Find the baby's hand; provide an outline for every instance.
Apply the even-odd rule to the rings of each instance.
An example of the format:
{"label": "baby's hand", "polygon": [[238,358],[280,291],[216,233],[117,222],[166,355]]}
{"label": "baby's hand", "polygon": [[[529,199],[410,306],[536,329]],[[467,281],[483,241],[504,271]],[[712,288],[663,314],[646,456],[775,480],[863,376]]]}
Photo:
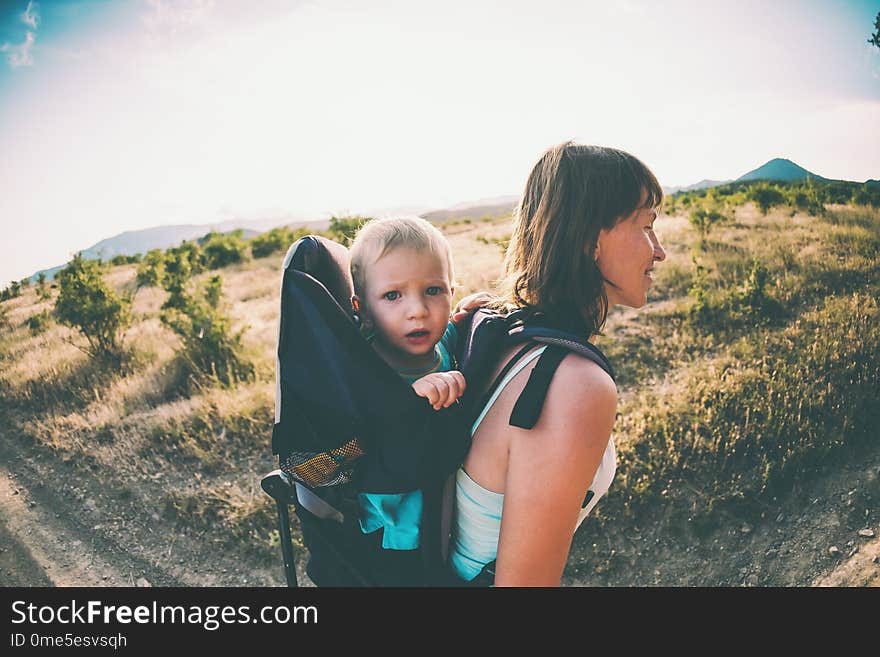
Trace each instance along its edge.
{"label": "baby's hand", "polygon": [[425,397],[436,411],[451,406],[464,392],[467,385],[461,372],[455,371],[430,373],[415,381],[412,386],[417,395]]}
{"label": "baby's hand", "polygon": [[452,314],[452,322],[456,324],[460,321],[468,316],[472,312],[486,305],[494,300],[493,296],[486,292],[476,292],[461,299],[456,306]]}

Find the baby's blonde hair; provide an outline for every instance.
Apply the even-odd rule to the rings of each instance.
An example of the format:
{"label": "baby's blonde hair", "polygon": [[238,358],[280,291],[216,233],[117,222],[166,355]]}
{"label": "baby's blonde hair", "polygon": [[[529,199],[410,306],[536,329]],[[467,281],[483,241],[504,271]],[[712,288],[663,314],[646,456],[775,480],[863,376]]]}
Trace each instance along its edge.
{"label": "baby's blonde hair", "polygon": [[418,217],[410,218],[371,219],[360,228],[350,248],[351,271],[356,295],[362,296],[365,292],[368,267],[393,249],[406,247],[419,252],[428,252],[438,257],[446,259],[450,284],[454,283],[454,274],[451,250],[445,236],[431,223]]}

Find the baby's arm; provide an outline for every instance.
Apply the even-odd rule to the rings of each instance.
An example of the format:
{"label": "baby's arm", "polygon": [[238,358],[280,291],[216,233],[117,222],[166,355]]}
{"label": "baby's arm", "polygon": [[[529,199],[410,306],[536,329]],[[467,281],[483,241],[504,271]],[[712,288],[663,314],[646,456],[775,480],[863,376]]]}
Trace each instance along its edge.
{"label": "baby's arm", "polygon": [[438,372],[429,374],[415,381],[412,386],[417,395],[425,397],[435,410],[448,407],[457,401],[464,392],[466,387],[465,379],[460,371],[450,371],[446,372]]}

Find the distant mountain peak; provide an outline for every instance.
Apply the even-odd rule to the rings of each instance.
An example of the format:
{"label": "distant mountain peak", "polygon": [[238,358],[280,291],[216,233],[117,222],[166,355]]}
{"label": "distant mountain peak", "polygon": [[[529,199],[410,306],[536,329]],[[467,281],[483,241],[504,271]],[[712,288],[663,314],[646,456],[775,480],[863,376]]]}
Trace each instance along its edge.
{"label": "distant mountain peak", "polygon": [[823,182],[828,182],[828,179],[822,177],[807,170],[786,158],[774,158],[757,168],[740,177],[735,181],[766,180],[793,181],[811,179]]}

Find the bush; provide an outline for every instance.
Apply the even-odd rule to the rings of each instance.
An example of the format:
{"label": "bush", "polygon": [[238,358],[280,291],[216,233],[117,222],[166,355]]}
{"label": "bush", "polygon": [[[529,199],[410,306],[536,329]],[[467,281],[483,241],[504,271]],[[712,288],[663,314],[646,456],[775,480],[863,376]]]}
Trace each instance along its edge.
{"label": "bush", "polygon": [[223,314],[221,306],[222,297],[220,276],[214,276],[191,295],[184,287],[167,300],[160,316],[162,322],[180,336],[183,343],[183,349],[180,355],[184,365],[184,372],[187,383],[198,383],[207,378],[215,380],[224,385],[232,385],[238,381],[253,380],[255,373],[253,365],[241,357],[241,338],[245,330],[230,335],[230,320]]}
{"label": "bush", "polygon": [[167,250],[163,260],[162,286],[170,295],[163,306],[165,308],[182,307],[186,302],[186,285],[193,276],[202,272],[204,268],[205,258],[199,246],[190,242],[184,242],[180,245]]}
{"label": "bush", "polygon": [[131,320],[131,298],[118,296],[103,280],[100,261],[83,259],[78,253],[71,262],[58,273],[59,294],[55,306],[55,313],[59,321],[80,331],[90,346],[83,350],[93,356],[120,363],[123,355],[123,335]]}
{"label": "bush", "polygon": [[252,256],[259,259],[280,251],[286,251],[288,247],[302,237],[311,233],[308,228],[303,227],[292,230],[287,227],[276,227],[267,232],[253,238],[250,243]]}
{"label": "bush", "polygon": [[824,192],[827,202],[837,204],[845,204],[851,201],[853,190],[853,183],[842,181],[834,181],[836,182],[827,183],[824,188]]}
{"label": "bush", "polygon": [[39,272],[37,280],[36,289],[39,299],[44,301],[49,299],[51,295],[49,291],[46,286],[46,277],[44,272]]}
{"label": "bush", "polygon": [[725,221],[726,217],[715,203],[707,203],[705,206],[692,209],[689,213],[688,217],[690,222],[697,230],[700,236],[701,244],[705,241],[713,225]]}
{"label": "bush", "polygon": [[717,314],[717,310],[712,303],[710,299],[710,288],[708,280],[708,269],[698,262],[696,257],[691,257],[695,267],[695,273],[692,279],[692,284],[687,293],[694,298],[694,302],[689,309],[689,318],[692,324],[699,324],[704,326],[713,324]]}
{"label": "bush", "polygon": [[0,301],[5,301],[10,299],[19,297],[21,294],[21,287],[18,281],[13,281],[8,287],[4,289],[0,295]]}
{"label": "bush", "polygon": [[43,310],[43,311],[32,316],[27,319],[26,323],[32,335],[35,336],[44,332],[48,329],[48,325],[50,320],[50,316],[48,310]]}
{"label": "bush", "polygon": [[124,265],[137,263],[141,261],[141,254],[136,254],[134,255],[116,255],[110,260],[110,264],[114,266]]}
{"label": "bush", "polygon": [[708,332],[720,332],[744,326],[758,326],[766,324],[781,317],[784,312],[780,303],[769,295],[766,289],[769,277],[769,272],[766,266],[754,258],[747,279],[742,286],[729,289],[714,289],[709,282],[707,269],[693,258],[696,270],[689,293],[695,299],[688,312],[688,317],[690,324]]}
{"label": "bush", "polygon": [[832,456],[850,453],[859,446],[872,444],[880,416],[880,309],[874,295],[857,293],[848,297],[830,298],[820,307],[780,332],[765,332],[736,342],[726,356],[714,362],[711,370],[693,375],[681,397],[640,399],[623,417],[629,440],[621,451],[619,475],[626,482],[623,493],[634,501],[635,495],[648,492],[658,495],[673,482],[684,482],[702,493],[703,511],[710,510],[714,500],[751,498],[788,489],[796,481],[812,477]]}
{"label": "bush", "polygon": [[345,217],[339,218],[335,217],[331,217],[328,232],[333,239],[349,247],[358,231],[371,218],[367,217],[356,216],[352,217]]}
{"label": "bush", "polygon": [[159,285],[162,280],[164,272],[164,256],[162,250],[155,249],[148,252],[138,266],[136,274],[137,287],[154,287]]}
{"label": "bush", "polygon": [[774,186],[771,186],[765,183],[761,183],[753,186],[749,191],[748,198],[757,204],[762,213],[766,215],[769,209],[777,205],[785,204],[786,199],[780,189]]}
{"label": "bush", "polygon": [[224,234],[211,232],[198,241],[204,253],[206,269],[217,269],[248,260],[247,246],[242,237],[241,229]]}

